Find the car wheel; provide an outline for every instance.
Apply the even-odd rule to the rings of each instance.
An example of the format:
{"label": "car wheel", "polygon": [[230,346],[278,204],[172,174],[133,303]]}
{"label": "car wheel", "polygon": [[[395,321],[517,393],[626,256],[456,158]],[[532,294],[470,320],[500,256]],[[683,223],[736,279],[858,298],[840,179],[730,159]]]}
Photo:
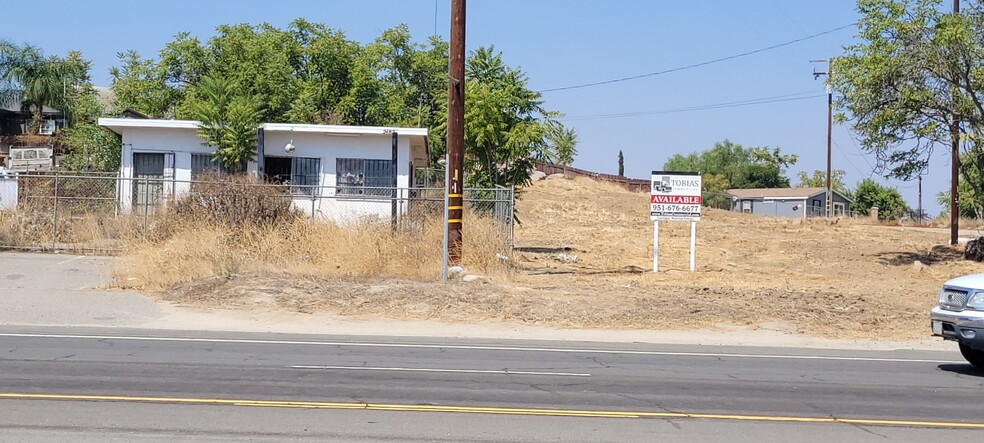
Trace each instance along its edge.
{"label": "car wheel", "polygon": [[984,369],[984,351],[980,350],[976,350],[967,345],[960,343],[959,348],[961,353],[966,360],[973,365],[979,368]]}

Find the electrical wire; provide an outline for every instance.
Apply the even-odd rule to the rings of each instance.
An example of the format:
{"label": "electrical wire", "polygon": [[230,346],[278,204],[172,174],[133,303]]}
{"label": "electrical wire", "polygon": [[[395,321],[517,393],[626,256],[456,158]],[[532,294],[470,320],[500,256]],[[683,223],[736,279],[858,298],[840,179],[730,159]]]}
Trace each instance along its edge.
{"label": "electrical wire", "polygon": [[601,81],[554,88],[544,89],[537,91],[541,93],[563,91],[612,84],[661,75],[705,66],[739,58],[764,52],[787,46],[836,32],[856,25],[857,22],[807,36],[774,45],[750,51],[697,63],[643,74]]}
{"label": "electrical wire", "polygon": [[558,120],[565,121],[575,121],[607,119],[633,117],[686,112],[729,108],[765,104],[811,99],[825,96],[827,94],[815,94],[814,91],[797,93],[728,102],[686,107],[662,109],[658,110],[629,112],[625,113],[601,114],[557,118]]}

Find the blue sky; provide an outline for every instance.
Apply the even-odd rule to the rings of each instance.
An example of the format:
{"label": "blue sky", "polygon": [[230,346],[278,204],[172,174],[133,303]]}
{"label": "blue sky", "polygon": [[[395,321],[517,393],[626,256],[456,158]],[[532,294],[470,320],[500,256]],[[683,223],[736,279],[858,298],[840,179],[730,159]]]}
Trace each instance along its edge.
{"label": "blue sky", "polygon": [[[796,153],[800,160],[788,173],[795,183],[795,172],[826,168],[826,102],[823,80],[814,80],[812,69],[825,70],[827,66],[809,61],[842,54],[842,47],[852,42],[857,29],[849,28],[792,45],[697,68],[601,86],[544,93],[547,108],[566,114],[565,124],[577,129],[580,139],[575,166],[600,172],[616,173],[618,150],[624,151],[627,176],[645,178],[674,154],[704,150],[725,139],[747,146],[780,146],[784,153]],[[531,89],[544,90],[646,74],[756,50],[851,24],[859,19],[853,0],[707,0],[698,2],[655,0],[474,0],[468,1],[466,43],[469,50],[494,44],[509,65],[521,67],[529,76]],[[44,20],[5,20],[0,38],[40,46],[48,54],[63,55],[71,49],[81,50],[93,63],[93,80],[100,85],[109,85],[108,69],[117,63],[116,53],[131,49],[152,57],[177,33],[185,31],[206,40],[220,24],[267,22],[282,28],[298,16],[341,30],[350,38],[367,43],[391,26],[405,22],[419,41],[435,32],[448,39],[450,0],[236,0],[173,0],[162,2],[107,0],[48,0],[40,10],[34,2],[12,2],[4,6],[7,17],[36,17],[44,10]],[[862,153],[847,126],[834,126],[833,168],[846,170],[849,187],[870,176],[899,189],[913,208],[917,202],[916,182],[886,180],[873,173],[875,158]],[[923,184],[923,204],[933,216],[940,211],[934,194],[948,187],[949,169],[945,146],[938,149]],[[790,100],[747,106],[684,111],[680,109],[766,98]],[[636,115],[620,117],[601,116],[627,113]]]}

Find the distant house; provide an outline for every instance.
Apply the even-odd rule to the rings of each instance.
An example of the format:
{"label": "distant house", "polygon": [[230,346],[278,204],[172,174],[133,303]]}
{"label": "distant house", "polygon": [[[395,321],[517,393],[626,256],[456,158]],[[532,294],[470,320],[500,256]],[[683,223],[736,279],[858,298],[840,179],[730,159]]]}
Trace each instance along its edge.
{"label": "distant house", "polygon": [[[731,211],[779,217],[802,218],[826,215],[826,189],[821,187],[801,187],[799,188],[768,188],[746,189],[732,189],[727,192],[732,197]],[[832,191],[833,199],[833,216],[850,215],[851,200],[837,191]]]}
{"label": "distant house", "polygon": [[[349,215],[390,217],[392,211],[405,212],[404,207],[394,209],[391,205],[393,194],[405,199],[413,183],[415,170],[428,167],[429,158],[426,128],[404,128],[265,123],[258,128],[256,156],[247,166],[247,172],[277,183],[288,184],[295,207],[316,218],[345,218]],[[191,189],[191,182],[203,173],[223,169],[213,161],[214,149],[203,145],[197,131],[198,121],[138,118],[100,118],[98,124],[122,136],[119,205],[123,211],[146,211],[171,197],[177,197]]]}
{"label": "distant house", "polygon": [[[32,119],[32,112],[26,109],[18,99],[0,106],[0,135],[5,136],[12,136],[24,134],[28,133],[28,127]],[[53,135],[56,129],[64,126],[65,120],[62,111],[44,106],[42,114],[42,118],[40,130],[40,135]]]}

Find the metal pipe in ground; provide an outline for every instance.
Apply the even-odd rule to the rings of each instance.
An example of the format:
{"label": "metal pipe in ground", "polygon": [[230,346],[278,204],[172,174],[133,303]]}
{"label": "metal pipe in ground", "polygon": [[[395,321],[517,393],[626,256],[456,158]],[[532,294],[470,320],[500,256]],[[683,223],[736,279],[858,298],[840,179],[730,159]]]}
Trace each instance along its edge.
{"label": "metal pipe in ground", "polygon": [[53,205],[52,218],[52,251],[57,250],[57,221],[58,199],[59,181],[59,177],[56,173],[54,183]]}

